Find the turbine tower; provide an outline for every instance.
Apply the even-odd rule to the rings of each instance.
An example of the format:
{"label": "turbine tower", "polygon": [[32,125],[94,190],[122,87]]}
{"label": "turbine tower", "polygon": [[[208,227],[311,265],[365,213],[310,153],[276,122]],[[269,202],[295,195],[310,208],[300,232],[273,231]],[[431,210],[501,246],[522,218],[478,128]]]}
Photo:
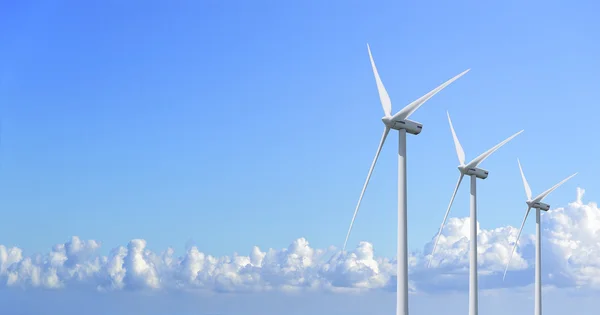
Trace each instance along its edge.
{"label": "turbine tower", "polygon": [[541,291],[541,214],[540,210],[547,211],[550,209],[550,205],[541,202],[542,200],[553,191],[577,174],[578,173],[573,174],[539,195],[532,199],[531,190],[524,174],[519,160],[517,159],[527,198],[526,203],[528,207],[516,240],[512,250],[511,255],[505,269],[503,277],[503,281],[515,250],[520,236],[529,213],[532,208],[536,210],[536,245],[535,268],[535,300],[534,315],[541,315],[542,310]]}
{"label": "turbine tower", "polygon": [[481,163],[494,152],[518,135],[524,131],[522,130],[516,133],[477,157],[465,165],[465,153],[457,137],[451,121],[449,113],[447,113],[449,123],[460,165],[458,167],[460,175],[435,241],[428,267],[430,266],[433,256],[456,194],[464,176],[467,175],[471,177],[470,186],[470,266],[469,289],[469,315],[477,315],[478,311],[477,252],[477,213],[476,190],[476,179],[487,179],[489,171],[477,167]]}
{"label": "turbine tower", "polygon": [[421,132],[422,124],[407,119],[413,113],[424,103],[447,86],[468,72],[469,69],[457,75],[408,105],[392,116],[392,105],[391,100],[380,78],[368,44],[367,45],[368,51],[380,98],[385,116],[382,118],[385,128],[374,159],[369,170],[366,180],[364,184],[344,243],[343,250],[345,250],[350,233],[364,194],[373,170],[383,145],[390,129],[399,130],[398,167],[398,235],[397,244],[398,248],[397,271],[397,315],[408,315],[408,263],[407,240],[407,196],[406,163],[406,133],[417,135]]}

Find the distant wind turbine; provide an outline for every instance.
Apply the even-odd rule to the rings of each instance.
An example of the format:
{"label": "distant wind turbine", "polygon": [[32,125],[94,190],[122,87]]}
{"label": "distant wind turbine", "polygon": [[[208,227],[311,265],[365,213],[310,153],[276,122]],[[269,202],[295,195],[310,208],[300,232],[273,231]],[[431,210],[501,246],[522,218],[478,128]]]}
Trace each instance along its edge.
{"label": "distant wind turbine", "polygon": [[428,265],[429,267],[433,258],[437,245],[458,189],[464,176],[468,174],[471,178],[470,197],[470,261],[469,294],[469,315],[477,315],[478,311],[477,252],[477,214],[476,191],[476,178],[485,179],[488,177],[488,171],[477,167],[481,163],[494,152],[518,135],[524,131],[522,130],[511,136],[469,162],[465,165],[465,153],[457,137],[451,121],[449,113],[447,113],[449,123],[460,165],[458,167],[460,175],[435,241]]}
{"label": "distant wind turbine", "polygon": [[549,194],[577,174],[578,173],[573,174],[539,195],[532,199],[532,195],[530,187],[525,177],[519,160],[517,159],[527,198],[526,203],[528,207],[510,256],[509,260],[506,266],[503,277],[503,282],[506,275],[508,267],[511,261],[526,220],[531,209],[536,209],[536,246],[535,269],[535,302],[534,315],[541,315],[542,306],[541,295],[541,216],[541,210],[546,211],[550,210],[550,205],[540,202]]}
{"label": "distant wind turbine", "polygon": [[384,131],[375,156],[370,168],[359,198],[343,247],[344,251],[359,208],[373,170],[383,145],[390,129],[399,130],[398,169],[398,248],[397,273],[397,315],[408,315],[408,262],[407,239],[407,197],[406,164],[406,133],[417,135],[422,131],[422,124],[409,120],[408,117],[413,113],[424,103],[447,86],[468,72],[469,70],[462,72],[408,105],[392,116],[392,105],[391,100],[381,80],[371,53],[370,46],[367,44],[368,51],[380,98],[385,116],[382,119],[385,126]]}

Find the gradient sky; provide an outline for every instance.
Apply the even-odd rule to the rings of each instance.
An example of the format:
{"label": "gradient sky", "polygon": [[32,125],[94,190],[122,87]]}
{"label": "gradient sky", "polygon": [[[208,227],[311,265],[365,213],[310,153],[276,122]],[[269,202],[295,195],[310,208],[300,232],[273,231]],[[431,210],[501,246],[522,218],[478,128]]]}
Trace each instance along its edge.
{"label": "gradient sky", "polygon": [[[598,2],[508,1],[494,3],[421,1],[305,1],[301,3],[242,1],[110,1],[96,2],[64,1],[0,2],[0,115],[2,122],[0,157],[0,243],[39,253],[72,236],[101,240],[105,251],[137,237],[147,239],[149,248],[163,249],[170,245],[180,252],[191,243],[215,255],[246,253],[251,246],[282,248],[298,237],[305,237],[316,247],[341,246],[356,202],[383,128],[382,112],[366,49],[368,41],[396,111],[459,72],[471,67],[472,71],[430,100],[410,118],[425,124],[422,134],[408,139],[409,247],[419,249],[436,233],[458,176],[457,161],[446,116],[448,110],[469,160],[520,129],[526,130],[480,166],[491,171],[488,180],[479,181],[479,221],[487,228],[521,223],[525,197],[516,161],[519,157],[535,195],[574,172],[581,173],[545,200],[559,207],[575,199],[575,187],[584,186],[589,196],[600,196],[596,142],[598,138],[596,94],[600,81]],[[371,241],[379,255],[391,256],[396,254],[396,133],[389,137],[368,189],[349,244],[352,248],[361,240]],[[468,184],[459,191],[451,217],[468,215]]]}

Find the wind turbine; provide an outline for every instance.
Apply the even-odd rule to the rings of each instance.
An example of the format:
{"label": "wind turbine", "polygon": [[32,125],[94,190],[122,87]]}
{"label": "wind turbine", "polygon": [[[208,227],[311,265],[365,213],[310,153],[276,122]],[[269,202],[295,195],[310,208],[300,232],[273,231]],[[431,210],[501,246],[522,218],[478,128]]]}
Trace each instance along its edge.
{"label": "wind turbine", "polygon": [[397,315],[408,315],[408,262],[407,239],[407,191],[406,168],[406,133],[417,135],[422,131],[422,124],[407,119],[413,113],[424,103],[447,86],[468,72],[469,69],[457,75],[406,106],[401,110],[392,116],[391,114],[392,108],[391,100],[381,80],[371,53],[370,46],[367,44],[368,51],[380,98],[385,116],[382,119],[385,126],[384,131],[375,156],[370,168],[359,198],[343,247],[344,251],[359,208],[373,170],[383,145],[390,129],[399,130],[398,167],[398,229],[397,248],[398,252],[397,267]]}
{"label": "wind turbine", "polygon": [[465,153],[457,137],[451,121],[449,113],[447,113],[449,123],[460,165],[458,167],[460,175],[435,241],[428,267],[431,263],[435,251],[442,231],[458,189],[464,176],[467,175],[471,177],[470,186],[470,266],[469,289],[469,315],[477,315],[478,311],[477,252],[477,214],[476,191],[476,179],[487,179],[489,171],[477,167],[481,163],[494,152],[518,135],[524,131],[522,130],[516,133],[477,157],[465,165]]}
{"label": "wind turbine", "polygon": [[519,160],[517,159],[522,179],[527,197],[526,203],[528,207],[516,240],[512,250],[511,255],[504,271],[503,280],[504,280],[509,265],[517,245],[520,236],[529,213],[532,208],[536,210],[536,246],[535,269],[535,300],[534,315],[541,315],[542,304],[541,299],[541,221],[541,210],[546,211],[550,210],[550,205],[541,202],[542,200],[553,191],[577,174],[578,173],[573,174],[539,195],[532,199],[531,190],[524,174]]}

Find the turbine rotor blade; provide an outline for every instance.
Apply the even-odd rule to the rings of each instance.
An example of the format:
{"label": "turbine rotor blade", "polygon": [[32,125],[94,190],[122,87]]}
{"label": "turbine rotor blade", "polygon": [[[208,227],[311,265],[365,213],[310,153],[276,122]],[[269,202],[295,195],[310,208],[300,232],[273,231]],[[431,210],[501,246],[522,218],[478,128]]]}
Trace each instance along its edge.
{"label": "turbine rotor blade", "polygon": [[463,149],[458,139],[454,129],[453,126],[449,113],[447,112],[448,119],[453,138],[457,155],[459,160],[460,165],[464,165],[465,161],[465,154]]}
{"label": "turbine rotor blade", "polygon": [[351,222],[350,226],[347,233],[343,248],[343,251],[345,251],[346,245],[353,226],[354,222],[362,200],[368,184],[372,173],[377,161],[383,145],[388,134],[390,130],[388,127],[386,127],[383,134],[381,139],[375,156],[368,173],[366,180],[364,184],[357,204]]}
{"label": "turbine rotor blade", "polygon": [[507,272],[508,266],[509,266],[516,248],[522,231],[527,218],[529,213],[531,209],[531,207],[528,207],[524,218],[516,240],[514,245],[508,262],[505,268],[504,274],[503,277],[503,282],[504,280]]}
{"label": "turbine rotor blade", "polygon": [[517,159],[521,175],[525,190],[528,200],[528,201],[531,200],[532,196],[531,190],[529,185],[527,181],[521,166],[519,159]]}
{"label": "turbine rotor blade", "polygon": [[466,70],[450,79],[413,102],[406,106],[401,110],[393,116],[394,120],[405,120],[429,99],[459,78],[471,70],[469,69]]}
{"label": "turbine rotor blade", "polygon": [[476,167],[493,153],[497,150],[515,137],[523,132],[525,130],[521,130],[498,144],[482,154],[474,159],[470,162],[469,162],[467,166],[470,167]]}
{"label": "turbine rotor blade", "polygon": [[545,191],[539,195],[534,199],[535,201],[540,202],[549,194],[567,181],[579,173],[574,173],[549,189]]}
{"label": "turbine rotor blade", "polygon": [[456,195],[458,189],[465,174],[461,173],[456,185],[446,212],[435,241],[434,244],[433,251],[432,249],[431,257],[428,263],[428,268],[429,268],[433,259],[433,256],[437,247],[438,242],[442,232],[448,216],[452,205]]}
{"label": "turbine rotor blade", "polygon": [[386,117],[391,116],[392,105],[391,100],[386,90],[380,77],[373,58],[371,52],[369,44],[367,44],[369,56],[376,82],[381,103]]}

